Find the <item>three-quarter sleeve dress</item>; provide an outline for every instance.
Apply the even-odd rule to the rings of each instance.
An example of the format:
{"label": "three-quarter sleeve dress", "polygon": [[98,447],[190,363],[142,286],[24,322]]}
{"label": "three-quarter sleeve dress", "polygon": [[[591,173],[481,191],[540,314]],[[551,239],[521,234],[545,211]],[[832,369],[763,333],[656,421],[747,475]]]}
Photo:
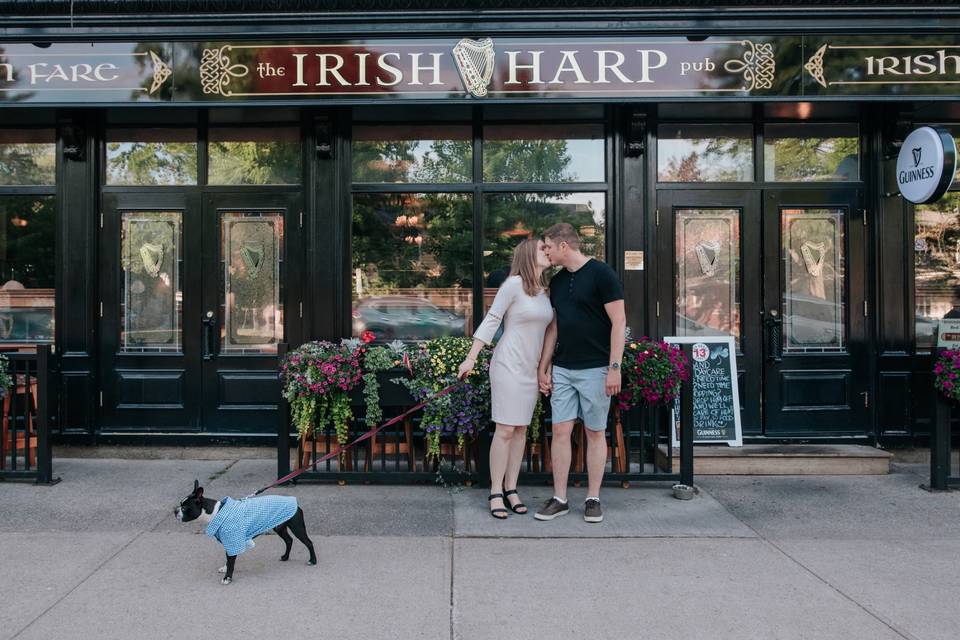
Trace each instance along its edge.
{"label": "three-quarter sleeve dress", "polygon": [[548,296],[541,289],[536,296],[529,296],[523,289],[521,276],[510,276],[500,287],[490,308],[483,321],[474,334],[475,338],[489,345],[502,321],[504,329],[502,336],[495,346],[490,368],[492,419],[495,423],[514,426],[526,426],[530,424],[539,392],[537,372],[546,329],[553,317],[553,310]]}

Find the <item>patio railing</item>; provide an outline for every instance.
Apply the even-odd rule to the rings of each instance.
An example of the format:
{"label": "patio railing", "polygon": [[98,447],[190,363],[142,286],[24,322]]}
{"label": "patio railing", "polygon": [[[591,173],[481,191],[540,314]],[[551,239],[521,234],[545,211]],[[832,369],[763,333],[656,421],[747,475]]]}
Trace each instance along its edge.
{"label": "patio railing", "polygon": [[[419,427],[419,411],[342,454],[317,464],[315,468],[300,475],[297,480],[352,482],[407,483],[443,481],[487,484],[489,477],[489,448],[493,432],[493,424],[458,447],[454,434],[441,435],[439,460],[427,460],[425,435]],[[604,481],[626,486],[635,481],[671,481],[693,485],[693,466],[692,447],[682,447],[679,463],[675,461],[668,412],[662,409],[633,411],[622,414],[614,408],[610,413],[608,433],[608,456]],[[306,439],[300,440],[291,424],[289,404],[281,398],[278,416],[278,478],[293,470],[311,466],[317,460],[336,448],[336,437],[332,429],[323,430]],[[546,483],[552,480],[552,463],[549,451],[551,436],[549,402],[545,400],[543,414],[537,438],[527,442],[519,480],[524,483]],[[569,480],[575,484],[586,483],[586,434],[578,423],[572,437],[572,460]],[[405,411],[414,402],[398,394],[382,394],[384,421]],[[351,425],[350,441],[366,432],[367,428],[358,414]],[[355,415],[362,411],[362,406],[354,406]],[[281,344],[281,360],[287,347]]]}
{"label": "patio railing", "polygon": [[8,369],[14,384],[3,395],[0,438],[0,479],[32,479],[39,483],[53,483],[52,454],[50,439],[50,418],[53,413],[56,376],[52,375],[54,360],[50,345],[38,345],[36,352],[14,352],[4,353],[8,360]]}

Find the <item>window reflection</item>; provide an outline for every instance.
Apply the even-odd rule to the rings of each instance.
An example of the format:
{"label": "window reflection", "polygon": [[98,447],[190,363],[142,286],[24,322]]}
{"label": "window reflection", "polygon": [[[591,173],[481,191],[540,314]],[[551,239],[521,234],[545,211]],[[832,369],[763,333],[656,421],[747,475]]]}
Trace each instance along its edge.
{"label": "window reflection", "polygon": [[784,278],[782,309],[784,345],[784,352],[836,352],[845,350],[844,289],[844,209],[781,209],[783,278]]}
{"label": "window reflection", "polygon": [[212,185],[265,184],[299,184],[301,180],[301,158],[300,135],[298,128],[287,127],[283,128],[211,128],[209,134],[209,158],[208,183]]}
{"label": "window reflection", "polygon": [[180,352],[182,347],[182,214],[178,211],[126,211],[122,213],[121,238],[121,347],[124,352]]}
{"label": "window reflection", "polygon": [[677,209],[675,213],[676,303],[676,332],[682,336],[733,336],[740,346],[740,228],[740,211],[736,209]]}
{"label": "window reflection", "polygon": [[505,125],[486,125],[483,130],[483,164],[484,180],[488,182],[521,182],[544,183],[599,182],[605,181],[605,159],[603,126],[597,124]]}
{"label": "window reflection", "polygon": [[465,194],[406,194],[355,194],[353,200],[352,267],[352,332],[356,337],[366,330],[372,330],[380,340],[405,340],[426,339],[448,335],[462,335],[472,332],[472,268],[473,262],[472,197]]}
{"label": "window reflection", "polygon": [[106,183],[112,185],[158,186],[163,185],[193,185],[197,183],[198,164],[196,131],[192,129],[114,129],[107,132],[106,153]]}
{"label": "window reflection", "polygon": [[751,124],[737,125],[661,125],[658,129],[657,158],[659,182],[748,182],[753,180],[753,137]]}
{"label": "window reflection", "polygon": [[0,196],[0,286],[0,343],[13,344],[49,343],[54,340],[55,267],[55,221],[54,198],[50,196]]}
{"label": "window reflection", "polygon": [[938,320],[951,312],[951,317],[960,316],[960,192],[951,192],[935,203],[915,206],[915,236],[914,240],[915,272],[915,313],[916,345],[918,349],[932,348],[936,342]]}
{"label": "window reflection", "polygon": [[353,127],[352,156],[353,180],[357,182],[390,183],[403,182],[434,183],[459,183],[472,181],[472,128],[468,125],[433,125],[429,126],[391,125],[387,126],[357,126]]}
{"label": "window reflection", "polygon": [[768,124],[764,130],[764,172],[766,181],[833,181],[842,182],[859,180],[859,143],[858,124],[805,124]]}
{"label": "window reflection", "polygon": [[0,186],[17,185],[55,185],[55,135],[53,129],[28,129],[20,130],[0,129]]}

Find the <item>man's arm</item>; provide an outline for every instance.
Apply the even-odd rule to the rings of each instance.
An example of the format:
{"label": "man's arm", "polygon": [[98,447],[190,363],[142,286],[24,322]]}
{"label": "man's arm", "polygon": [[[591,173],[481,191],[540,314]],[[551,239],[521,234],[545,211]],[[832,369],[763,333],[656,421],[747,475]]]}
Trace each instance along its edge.
{"label": "man's arm", "polygon": [[[610,340],[610,363],[618,363],[622,361],[625,339],[626,326],[624,300],[620,299],[605,304],[604,308],[612,324]],[[608,369],[606,380],[606,392],[609,397],[619,394],[621,389],[621,371],[617,369]]]}
{"label": "man's arm", "polygon": [[556,312],[546,330],[542,351],[538,368],[538,379],[540,391],[548,396],[552,387],[552,359],[555,348],[557,336],[557,327]]}

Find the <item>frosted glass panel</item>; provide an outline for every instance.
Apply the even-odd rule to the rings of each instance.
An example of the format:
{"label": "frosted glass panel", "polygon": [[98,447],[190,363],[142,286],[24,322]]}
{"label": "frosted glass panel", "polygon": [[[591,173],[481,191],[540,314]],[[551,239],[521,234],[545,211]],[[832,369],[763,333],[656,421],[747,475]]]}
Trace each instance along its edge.
{"label": "frosted glass panel", "polygon": [[122,259],[121,348],[124,352],[181,352],[182,298],[181,271],[182,262],[181,211],[128,211],[122,213],[121,248]]}
{"label": "frosted glass panel", "polygon": [[222,352],[245,352],[274,353],[278,343],[282,340],[283,316],[281,289],[281,278],[283,235],[283,213],[279,211],[221,211],[222,267],[223,279],[222,306],[224,319],[221,340]]}

